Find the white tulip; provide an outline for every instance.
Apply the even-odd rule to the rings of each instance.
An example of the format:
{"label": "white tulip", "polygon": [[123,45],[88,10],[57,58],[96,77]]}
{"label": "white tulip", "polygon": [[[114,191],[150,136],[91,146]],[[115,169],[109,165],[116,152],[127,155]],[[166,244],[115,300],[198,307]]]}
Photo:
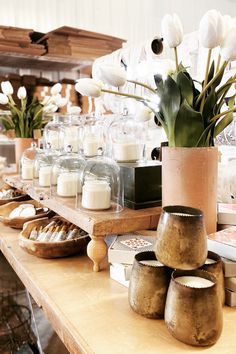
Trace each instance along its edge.
{"label": "white tulip", "polygon": [[8,97],[6,97],[8,96],[2,93],[0,93],[0,104],[4,105],[8,103],[9,101]]}
{"label": "white tulip", "polygon": [[48,104],[49,104],[49,103],[51,100],[51,96],[46,95],[42,101],[41,102],[42,105],[44,106]]}
{"label": "white tulip", "polygon": [[102,84],[98,81],[93,79],[88,78],[84,78],[77,80],[75,87],[76,91],[78,91],[81,95],[86,96],[94,97],[98,97],[101,95],[102,91]]}
{"label": "white tulip", "polygon": [[107,84],[115,87],[119,87],[124,85],[126,83],[127,77],[126,71],[122,68],[118,66],[115,66],[108,65],[104,66],[100,66],[99,71],[100,69],[100,77],[103,82]]}
{"label": "white tulip", "polygon": [[233,27],[233,20],[231,16],[229,15],[224,15],[223,18],[224,34],[224,39],[230,29]]}
{"label": "white tulip", "polygon": [[55,95],[61,92],[62,88],[62,85],[59,83],[54,84],[51,88],[51,94],[54,95]]}
{"label": "white tulip", "polygon": [[221,48],[221,56],[223,60],[228,61],[228,60],[232,61],[236,60],[236,30],[235,28],[231,28],[228,32],[222,43]]}
{"label": "white tulip", "polygon": [[138,107],[138,110],[137,108],[136,113],[134,117],[136,121],[143,122],[147,121],[154,117],[154,115],[153,111],[149,108],[145,106],[141,107]]}
{"label": "white tulip", "polygon": [[54,104],[51,104],[44,106],[43,111],[45,113],[53,113],[57,111],[58,107]]}
{"label": "white tulip", "polygon": [[17,93],[17,97],[21,100],[21,99],[25,99],[27,94],[26,90],[24,86],[22,86],[20,87],[19,88]]}
{"label": "white tulip", "polygon": [[1,84],[1,88],[3,93],[8,96],[8,95],[12,95],[13,93],[13,88],[10,82],[8,81],[3,81]]}
{"label": "white tulip", "polygon": [[201,45],[206,48],[212,49],[220,45],[221,45],[224,35],[224,29],[223,18],[221,14],[216,10],[211,10],[207,12],[206,12],[204,16],[202,18],[199,25],[199,37]]}
{"label": "white tulip", "polygon": [[183,39],[183,27],[181,22],[180,19],[177,14],[173,14],[173,15],[169,14],[165,15],[161,22],[162,34],[165,43],[166,42],[170,48],[174,48],[178,46],[179,46]]}
{"label": "white tulip", "polygon": [[68,99],[65,97],[61,97],[60,100],[58,100],[56,104],[58,107],[59,108],[63,107],[68,103]]}
{"label": "white tulip", "polygon": [[68,113],[70,114],[79,115],[81,112],[81,108],[78,106],[70,106],[68,109]]}

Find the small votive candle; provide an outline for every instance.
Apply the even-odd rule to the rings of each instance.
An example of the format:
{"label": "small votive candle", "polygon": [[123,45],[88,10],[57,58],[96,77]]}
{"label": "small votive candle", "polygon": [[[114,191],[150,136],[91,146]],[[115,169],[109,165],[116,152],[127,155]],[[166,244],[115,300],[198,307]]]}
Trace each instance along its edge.
{"label": "small votive candle", "polygon": [[175,278],[175,281],[184,285],[194,288],[207,288],[215,284],[211,281],[207,279],[201,277],[193,276],[183,276]]}
{"label": "small votive candle", "polygon": [[76,172],[66,172],[59,175],[57,181],[57,192],[58,196],[65,197],[75,197],[77,192],[80,193],[81,191],[81,186],[78,173]]}
{"label": "small votive candle", "polygon": [[113,156],[115,160],[120,161],[127,161],[125,162],[132,161],[136,161],[140,159],[141,148],[140,144],[139,144],[135,142],[118,142],[113,145]]}
{"label": "small votive candle", "polygon": [[97,155],[98,151],[98,148],[103,147],[102,141],[97,138],[98,137],[93,136],[89,136],[85,138],[83,142],[83,147],[84,155],[90,157],[88,156],[93,156]]}
{"label": "small votive candle", "polygon": [[21,171],[21,175],[22,179],[27,180],[32,180],[34,176],[34,166],[32,162],[32,164],[30,163],[24,163],[23,165],[22,163]]}
{"label": "small votive candle", "polygon": [[205,264],[212,264],[216,263],[216,261],[212,259],[208,258],[207,258],[205,262]]}
{"label": "small votive candle", "polygon": [[51,181],[51,174],[52,166],[41,166],[39,170],[39,185],[43,187],[50,187]]}
{"label": "small votive candle", "polygon": [[164,266],[162,263],[157,260],[145,260],[138,262],[144,265],[151,266],[159,267],[157,266]]}
{"label": "small votive candle", "polygon": [[81,203],[83,208],[89,209],[92,210],[100,210],[109,209],[111,205],[111,187],[110,187],[108,182],[107,181],[95,180],[88,180],[90,181],[85,181],[85,183],[82,188],[82,201]]}

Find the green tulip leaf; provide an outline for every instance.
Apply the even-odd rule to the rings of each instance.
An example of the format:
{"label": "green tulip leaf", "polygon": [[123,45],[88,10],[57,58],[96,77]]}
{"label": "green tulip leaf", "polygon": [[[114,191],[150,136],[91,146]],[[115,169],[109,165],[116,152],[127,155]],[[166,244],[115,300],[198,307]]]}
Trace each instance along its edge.
{"label": "green tulip leaf", "polygon": [[203,119],[201,113],[194,110],[189,105],[186,100],[182,104],[177,115],[175,123],[175,146],[184,147],[191,147],[197,145],[198,139],[202,134],[204,129]]}
{"label": "green tulip leaf", "polygon": [[233,113],[231,112],[229,113],[224,116],[223,117],[216,125],[214,131],[214,137],[215,137],[223,131],[233,120]]}
{"label": "green tulip leaf", "polygon": [[214,77],[215,67],[214,61],[213,60],[208,74],[208,82],[211,81],[212,78]]}
{"label": "green tulip leaf", "polygon": [[186,100],[191,107],[193,103],[193,97],[194,99],[193,92],[193,83],[191,79],[183,72],[182,71],[178,73],[176,81],[180,89],[181,93],[182,99],[186,99]]}
{"label": "green tulip leaf", "polygon": [[216,96],[215,91],[212,87],[210,91],[210,92],[207,96],[205,100],[205,101],[202,114],[203,116],[205,126],[207,126],[207,125],[211,118],[215,115],[214,110],[217,103],[217,99]]}
{"label": "green tulip leaf", "polygon": [[179,88],[176,82],[169,76],[168,76],[164,83],[163,88],[163,93],[161,97],[160,106],[160,108],[164,117],[167,126],[168,134],[169,145],[174,147],[175,143],[175,124],[176,118],[180,108],[181,101],[181,97]]}

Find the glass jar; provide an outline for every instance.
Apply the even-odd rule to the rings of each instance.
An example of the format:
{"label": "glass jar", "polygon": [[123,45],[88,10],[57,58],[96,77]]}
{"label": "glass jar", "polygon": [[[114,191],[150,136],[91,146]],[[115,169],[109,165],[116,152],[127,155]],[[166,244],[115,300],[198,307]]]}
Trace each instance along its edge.
{"label": "glass jar", "polygon": [[60,151],[62,146],[62,143],[60,139],[60,127],[64,124],[65,124],[69,123],[70,119],[70,115],[66,114],[56,113],[54,113],[49,115],[45,115],[44,119],[49,121],[44,128],[43,136],[44,138],[44,144],[45,148],[49,143],[50,145],[52,150]]}
{"label": "glass jar", "polygon": [[104,126],[102,121],[97,119],[93,116],[87,116],[85,122],[84,126],[83,141],[82,148],[83,146],[83,153],[86,158],[90,158],[99,155],[99,151],[100,149],[105,150],[105,143]]}
{"label": "glass jar", "polygon": [[68,122],[65,124],[61,124],[59,128],[60,131],[59,136],[60,134],[61,148],[62,152],[66,152],[68,146],[72,146],[72,152],[77,153],[82,150],[83,146],[82,144],[84,132],[84,127],[85,117],[81,115],[71,115]]}
{"label": "glass jar", "polygon": [[25,150],[22,155],[21,160],[20,167],[20,171],[21,179],[24,180],[33,180],[34,176],[34,164],[37,154],[39,154],[43,151],[37,148],[37,145],[34,141],[32,144],[31,142],[31,147]]}
{"label": "glass jar", "polygon": [[53,164],[55,160],[59,157],[59,153],[55,151],[52,150],[49,143],[48,143],[46,149],[41,154],[37,155],[37,156],[34,163],[34,178],[33,183],[34,187],[46,188],[46,189],[50,188],[51,184],[51,179],[53,184],[54,183],[55,183],[57,176],[56,171],[52,170]]}
{"label": "glass jar", "polygon": [[59,157],[55,160],[53,165],[52,170],[56,176],[56,180],[52,178],[51,189],[51,195],[55,196],[64,197],[76,197],[76,194],[81,192],[81,188],[80,175],[84,168],[85,164],[85,160],[82,156],[72,152],[72,146],[67,146],[67,152]]}
{"label": "glass jar", "polygon": [[119,212],[123,209],[124,203],[124,198],[123,183],[121,179],[119,166],[115,161],[107,157],[99,156],[87,160],[85,167],[81,175],[81,194],[77,192],[77,208],[82,210],[95,212],[100,211]]}
{"label": "glass jar", "polygon": [[116,120],[110,125],[108,135],[109,133],[109,141],[111,149],[111,154],[112,158],[118,162],[136,162],[144,157],[143,156],[145,143],[144,138],[144,127],[142,122],[135,121],[134,116],[130,115],[123,115],[118,119]]}

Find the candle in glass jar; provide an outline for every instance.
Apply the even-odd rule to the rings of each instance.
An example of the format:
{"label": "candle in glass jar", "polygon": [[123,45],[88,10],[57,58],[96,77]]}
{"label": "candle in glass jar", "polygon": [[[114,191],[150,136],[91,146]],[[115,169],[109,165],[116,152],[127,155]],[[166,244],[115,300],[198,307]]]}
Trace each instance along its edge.
{"label": "candle in glass jar", "polygon": [[83,142],[83,147],[84,155],[90,157],[88,156],[93,156],[97,155],[98,151],[98,147],[99,148],[103,146],[101,140],[99,139],[95,136],[86,136]]}
{"label": "candle in glass jar", "polygon": [[184,285],[186,285],[193,288],[206,288],[212,286],[214,283],[211,281],[207,279],[201,277],[193,276],[183,276],[175,278],[175,281]]}
{"label": "candle in glass jar", "polygon": [[52,166],[41,166],[39,170],[39,185],[43,187],[50,187],[51,181],[51,174]]}
{"label": "candle in glass jar", "polygon": [[59,132],[57,131],[50,131],[48,132],[47,143],[50,143],[51,147],[51,149],[56,149],[57,151],[60,147]]}
{"label": "candle in glass jar", "polygon": [[110,187],[108,182],[106,181],[94,180],[88,180],[90,181],[85,181],[85,183],[82,188],[82,207],[87,209],[94,210],[98,210],[109,209],[111,205],[111,187]]}
{"label": "candle in glass jar", "polygon": [[23,163],[22,166],[21,171],[21,175],[22,179],[27,180],[32,180],[34,175],[34,166],[32,162],[32,164],[30,163]]}
{"label": "candle in glass jar", "polygon": [[207,258],[205,262],[205,264],[212,264],[216,263],[216,261],[212,259],[208,258]]}
{"label": "candle in glass jar", "polygon": [[153,266],[157,267],[160,266],[164,266],[162,263],[157,260],[144,260],[139,262],[141,263],[141,264],[149,266]]}
{"label": "candle in glass jar", "polygon": [[132,161],[136,161],[140,159],[141,157],[141,145],[135,142],[118,142],[113,144],[113,156],[115,160],[120,161],[127,161],[125,162]]}
{"label": "candle in glass jar", "polygon": [[75,197],[77,192],[80,193],[81,191],[81,186],[79,176],[80,175],[76,172],[66,172],[59,175],[57,181],[57,193],[59,196],[66,197]]}

